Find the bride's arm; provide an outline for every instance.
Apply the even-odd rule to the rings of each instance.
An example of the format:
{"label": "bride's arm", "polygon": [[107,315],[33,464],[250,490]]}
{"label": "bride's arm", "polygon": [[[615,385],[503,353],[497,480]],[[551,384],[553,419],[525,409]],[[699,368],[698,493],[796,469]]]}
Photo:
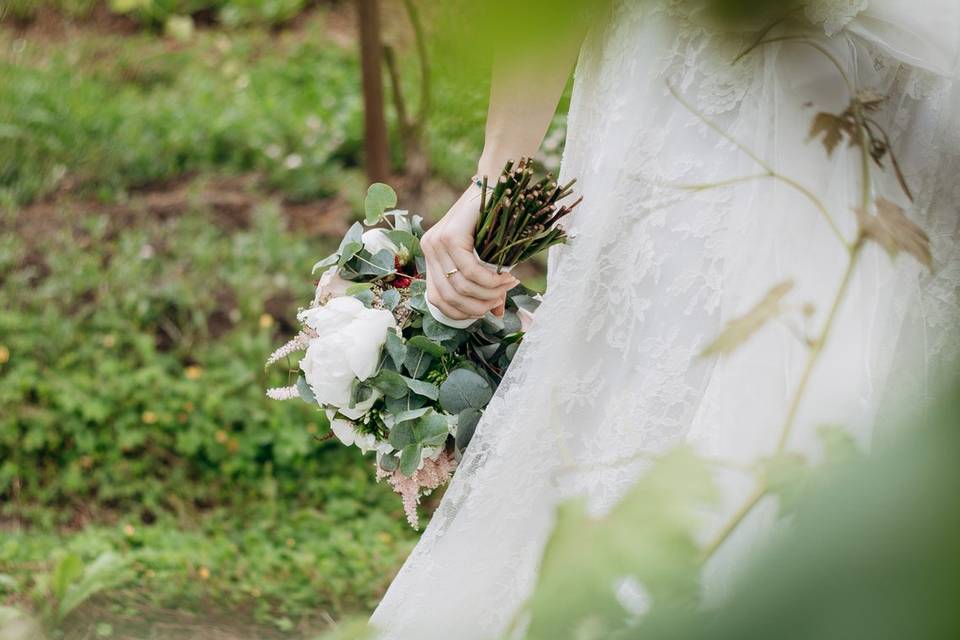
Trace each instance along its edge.
{"label": "bride's arm", "polygon": [[[494,67],[483,151],[478,164],[477,175],[496,179],[507,160],[533,155],[539,147],[552,119],[579,49],[579,41],[568,44],[544,57],[500,60]],[[490,310],[502,316],[505,293],[518,282],[508,274],[495,274],[481,265],[474,254],[474,231],[479,209],[480,188],[472,184],[438,223],[425,233],[421,243],[427,262],[427,291],[429,300],[451,319],[478,318]],[[456,270],[449,278],[445,275]]]}

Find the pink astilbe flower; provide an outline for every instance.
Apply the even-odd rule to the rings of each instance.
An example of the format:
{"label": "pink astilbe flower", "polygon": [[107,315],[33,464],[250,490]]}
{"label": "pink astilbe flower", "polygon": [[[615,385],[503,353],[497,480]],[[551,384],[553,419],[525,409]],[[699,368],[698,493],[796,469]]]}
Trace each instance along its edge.
{"label": "pink astilbe flower", "polygon": [[316,337],[316,333],[310,329],[305,329],[300,332],[292,339],[271,354],[264,367],[268,367],[280,360],[296,352],[301,351],[306,349],[311,338]]}
{"label": "pink astilbe flower", "polygon": [[421,468],[409,477],[403,474],[398,468],[391,472],[384,471],[378,465],[377,470],[377,480],[385,478],[396,493],[400,495],[408,522],[415,530],[419,529],[417,509],[422,496],[427,495],[432,491],[448,481],[456,467],[456,461],[451,453],[445,450],[435,459],[425,459]]}
{"label": "pink astilbe flower", "polygon": [[266,391],[267,398],[281,401],[294,399],[299,397],[299,392],[296,385],[285,387],[271,388]]}

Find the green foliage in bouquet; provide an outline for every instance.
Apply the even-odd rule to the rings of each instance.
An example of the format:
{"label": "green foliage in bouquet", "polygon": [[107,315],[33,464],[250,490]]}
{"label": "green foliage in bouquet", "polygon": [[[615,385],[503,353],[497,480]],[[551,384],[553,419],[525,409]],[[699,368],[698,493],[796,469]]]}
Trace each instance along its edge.
{"label": "green foliage in bouquet", "polygon": [[267,391],[270,398],[285,400],[297,397],[322,409],[321,417],[343,443],[377,453],[378,476],[386,478],[403,499],[409,521],[416,527],[416,505],[422,493],[431,491],[447,481],[462,451],[467,447],[484,410],[516,352],[524,334],[520,314],[533,312],[539,302],[522,284],[508,292],[503,318],[490,315],[464,329],[453,328],[432,317],[426,302],[425,260],[419,243],[423,233],[421,217],[396,210],[397,196],[389,186],[377,183],[369,188],[365,202],[365,224],[355,223],[344,236],[336,252],[315,264],[314,272],[322,272],[313,305],[299,314],[304,330],[267,360],[269,365],[297,351],[306,351],[294,385]]}

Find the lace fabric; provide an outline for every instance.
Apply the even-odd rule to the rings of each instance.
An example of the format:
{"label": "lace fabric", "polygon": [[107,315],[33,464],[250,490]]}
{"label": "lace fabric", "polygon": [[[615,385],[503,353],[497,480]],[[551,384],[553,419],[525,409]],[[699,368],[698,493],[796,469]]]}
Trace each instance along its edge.
{"label": "lace fabric", "polygon": [[[747,36],[717,33],[686,18],[676,2],[620,3],[584,45],[577,68],[562,167],[564,180],[575,176],[585,200],[568,225],[574,241],[551,251],[548,290],[534,324],[482,420],[455,477],[425,533],[371,619],[383,638],[497,638],[530,592],[557,501],[584,495],[593,513],[604,513],[643,472],[650,457],[686,441],[707,455],[748,462],[771,451],[806,358],[806,349],[784,326],[767,326],[732,356],[707,361],[698,354],[727,321],[745,312],[779,281],[792,280],[791,304],[813,306],[812,326],[824,321],[849,255],[826,221],[801,193],[778,180],[759,178],[704,191],[683,188],[765,173],[754,159],[681,103],[671,90],[776,171],[816,191],[834,214],[839,233],[852,240],[861,188],[859,154],[840,150],[829,160],[821,145],[806,140],[816,110],[841,112],[851,98],[833,65],[811,46],[786,42],[764,45],[735,65],[731,61],[750,41]],[[866,249],[800,412],[791,448],[815,453],[815,426],[842,423],[866,444],[894,371],[907,371],[911,393],[927,395],[925,371],[956,361],[960,264],[957,204],[960,200],[960,88],[948,77],[892,55],[889,43],[866,35],[872,8],[854,0],[839,14],[813,13],[825,27],[816,40],[836,57],[857,85],[889,96],[875,117],[885,126],[918,199],[909,214],[930,233],[937,267],[932,275],[904,256],[893,261],[876,245]],[[767,509],[749,520],[705,570],[704,589],[718,598],[772,517]],[[717,476],[724,500],[713,527],[752,489],[742,478]],[[907,205],[893,174],[876,172],[875,194]],[[909,3],[886,2],[883,9],[910,12]]]}

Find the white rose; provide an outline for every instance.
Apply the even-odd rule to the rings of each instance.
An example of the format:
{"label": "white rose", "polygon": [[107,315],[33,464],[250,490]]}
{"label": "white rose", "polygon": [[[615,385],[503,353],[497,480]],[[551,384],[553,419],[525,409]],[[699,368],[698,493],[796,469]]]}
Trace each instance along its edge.
{"label": "white rose", "polygon": [[395,320],[389,311],[381,309],[368,309],[356,298],[345,296],[332,299],[326,305],[302,311],[298,316],[301,321],[317,333],[317,337],[311,339],[300,365],[307,383],[320,404],[340,408],[350,408],[351,391],[354,380],[364,381],[375,373],[386,337],[387,332],[396,326]]}
{"label": "white rose", "polygon": [[362,242],[364,247],[372,256],[380,251],[386,249],[392,254],[397,254],[399,248],[390,239],[384,229],[378,228],[374,228],[366,231],[362,234]]}

